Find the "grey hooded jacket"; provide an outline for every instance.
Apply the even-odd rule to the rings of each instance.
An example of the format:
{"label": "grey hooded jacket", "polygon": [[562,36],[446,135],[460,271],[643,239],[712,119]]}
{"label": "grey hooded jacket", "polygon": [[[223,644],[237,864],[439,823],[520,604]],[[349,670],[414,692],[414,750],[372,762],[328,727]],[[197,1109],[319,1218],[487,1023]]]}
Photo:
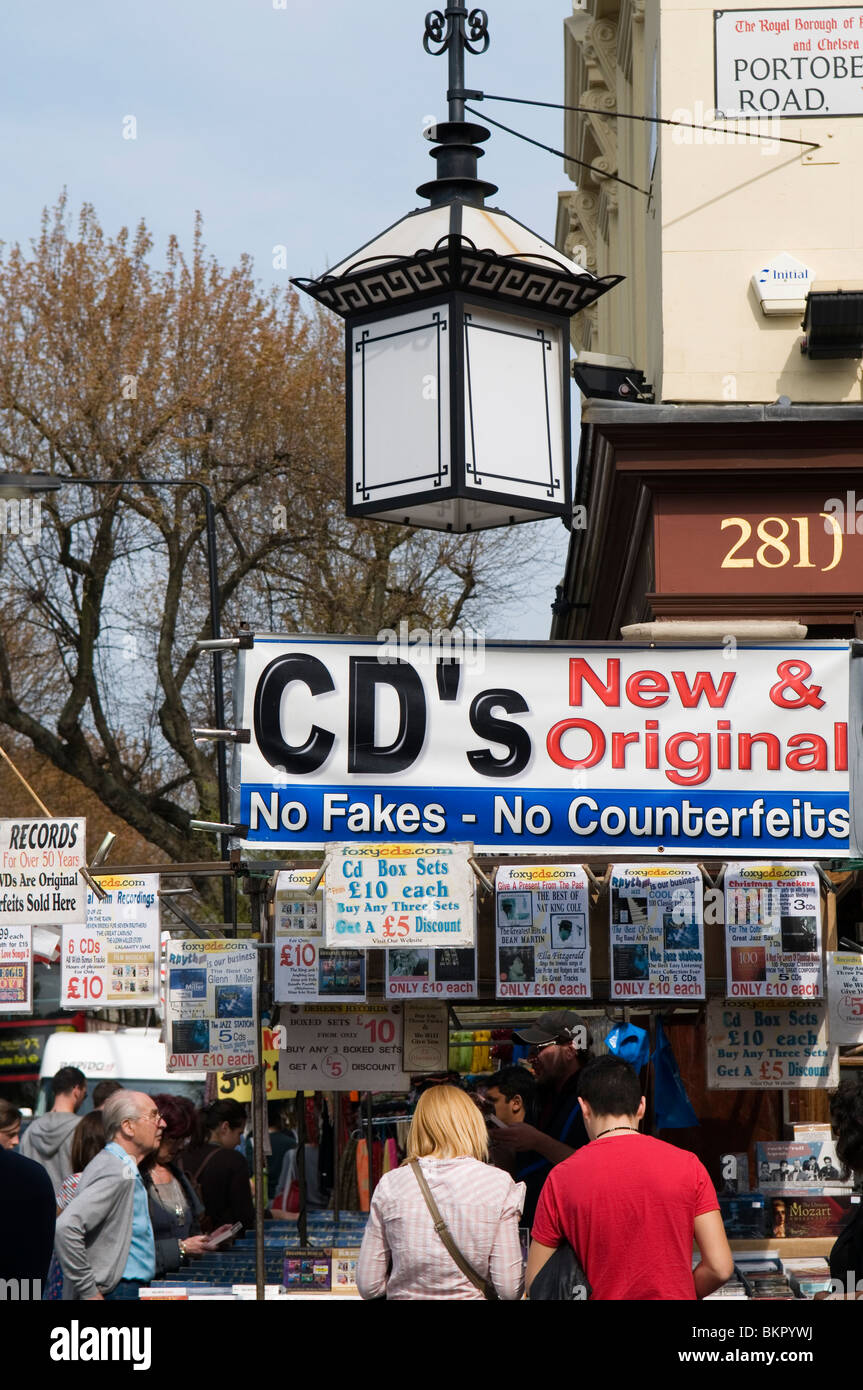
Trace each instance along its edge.
{"label": "grey hooded jacket", "polygon": [[52,1111],[34,1120],[27,1128],[21,1138],[19,1150],[22,1155],[38,1162],[44,1167],[50,1176],[55,1193],[59,1191],[64,1179],[72,1173],[71,1156],[71,1145],[74,1131],[81,1117],[73,1113]]}
{"label": "grey hooded jacket", "polygon": [[88,1299],[111,1290],[119,1283],[126,1265],[132,1238],[135,1174],[130,1167],[115,1155],[103,1149],[84,1169],[74,1196],[57,1220],[55,1239],[55,1249],[64,1274],[63,1300]]}

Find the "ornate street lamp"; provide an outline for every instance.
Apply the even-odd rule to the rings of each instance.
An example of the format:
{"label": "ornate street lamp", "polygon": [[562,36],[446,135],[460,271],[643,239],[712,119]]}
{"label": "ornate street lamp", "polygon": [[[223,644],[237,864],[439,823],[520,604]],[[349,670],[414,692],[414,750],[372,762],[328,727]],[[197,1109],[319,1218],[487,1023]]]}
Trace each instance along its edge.
{"label": "ornate street lamp", "polygon": [[347,372],[347,514],[457,532],[570,515],[569,319],[619,282],[622,276],[595,277],[505,212],[484,205],[497,187],[477,177],[477,166],[490,130],[465,121],[464,54],[484,52],[489,44],[487,13],[455,4],[427,15],[423,47],[431,54],[449,53],[449,119],[426,133],[435,144],[436,177],[416,190],[430,205],[409,214],[317,279],[295,278],[294,283],[345,319]]}

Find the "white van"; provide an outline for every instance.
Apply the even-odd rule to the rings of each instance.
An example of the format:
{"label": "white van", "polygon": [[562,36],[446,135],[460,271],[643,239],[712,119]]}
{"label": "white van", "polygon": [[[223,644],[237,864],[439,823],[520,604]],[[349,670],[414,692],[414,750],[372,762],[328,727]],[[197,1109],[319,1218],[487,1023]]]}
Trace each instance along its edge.
{"label": "white van", "polygon": [[46,1040],[40,1067],[39,1094],[35,1115],[45,1114],[53,1103],[51,1082],[54,1075],[64,1066],[77,1066],[87,1078],[88,1095],[78,1114],[84,1114],[92,1108],[92,1091],[101,1080],[118,1080],[126,1089],[142,1091],[149,1094],[168,1093],[186,1096],[199,1106],[203,1101],[206,1073],[197,1071],[167,1073],[165,1066],[165,1047],[158,1028],[129,1028],[89,1033],[58,1031]]}

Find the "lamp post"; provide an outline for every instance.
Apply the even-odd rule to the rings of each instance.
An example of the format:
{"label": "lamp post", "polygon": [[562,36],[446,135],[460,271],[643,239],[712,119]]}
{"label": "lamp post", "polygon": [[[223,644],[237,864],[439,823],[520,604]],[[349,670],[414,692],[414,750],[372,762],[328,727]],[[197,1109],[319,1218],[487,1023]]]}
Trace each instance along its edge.
{"label": "lamp post", "polygon": [[[197,488],[204,499],[210,622],[212,640],[217,641],[221,638],[215,518],[215,512],[211,492],[205,484],[195,480],[171,480],[162,478],[94,479],[61,474],[0,472],[0,496],[19,499],[58,491],[70,483],[92,488],[120,488],[139,484],[157,486]],[[212,651],[215,720],[218,729],[223,730],[226,723],[222,651],[214,647]],[[221,739],[216,742],[217,774],[220,822],[229,824],[229,806],[225,742]],[[226,923],[232,919],[231,884],[226,877],[223,881],[223,907]],[[222,859],[228,858],[228,835],[221,832],[219,839]]]}
{"label": "lamp post", "polygon": [[448,121],[428,130],[437,176],[416,189],[430,204],[407,215],[319,278],[292,282],[345,319],[347,372],[347,514],[457,532],[571,515],[571,464],[569,402],[570,318],[619,283],[620,275],[594,276],[502,210],[485,206],[497,186],[476,177],[488,128],[465,121],[465,53],[482,54],[490,43],[486,12],[455,3],[427,15],[423,46],[431,55],[449,54]]}

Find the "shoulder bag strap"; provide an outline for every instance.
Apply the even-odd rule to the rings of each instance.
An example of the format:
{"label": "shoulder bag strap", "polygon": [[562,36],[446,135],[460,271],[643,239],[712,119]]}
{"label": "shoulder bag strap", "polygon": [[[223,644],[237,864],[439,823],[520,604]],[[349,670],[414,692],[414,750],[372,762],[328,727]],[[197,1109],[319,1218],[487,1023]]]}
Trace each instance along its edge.
{"label": "shoulder bag strap", "polygon": [[206,1156],[194,1174],[191,1178],[192,1184],[198,1184],[205,1169],[210,1162],[219,1152],[219,1146],[215,1146]]}
{"label": "shoulder bag strap", "polygon": [[433,1197],[418,1160],[412,1158],[410,1165],[413,1171],[434,1224],[435,1230],[456,1265],[475,1287],[483,1293],[485,1298],[490,1301],[498,1300],[498,1296],[491,1281],[484,1279],[464,1257],[456,1244],[442,1215]]}

